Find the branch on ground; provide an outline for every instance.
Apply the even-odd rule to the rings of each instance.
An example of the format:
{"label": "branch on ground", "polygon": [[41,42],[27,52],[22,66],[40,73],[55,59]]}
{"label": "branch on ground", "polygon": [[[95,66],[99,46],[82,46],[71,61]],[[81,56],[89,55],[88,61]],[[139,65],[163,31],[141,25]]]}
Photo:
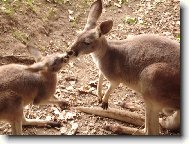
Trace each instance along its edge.
{"label": "branch on ground", "polygon": [[12,55],[9,55],[5,56],[0,56],[0,65],[3,65],[13,63],[27,64],[30,65],[28,64],[32,64],[36,61],[32,58],[27,56],[23,56],[17,55],[16,56]]}
{"label": "branch on ground", "polygon": [[144,124],[144,117],[142,115],[134,113],[135,112],[131,112],[127,110],[122,110],[111,108],[110,108],[107,110],[103,110],[102,108],[98,107],[77,107],[76,110],[90,114],[92,114],[105,117],[114,119],[118,120],[132,124],[137,125],[135,126],[140,126]]}
{"label": "branch on ground", "polygon": [[114,132],[112,133],[120,134],[135,135],[144,135],[144,133],[143,129],[140,129],[128,127],[119,125],[108,125],[104,126],[104,129],[110,131]]}

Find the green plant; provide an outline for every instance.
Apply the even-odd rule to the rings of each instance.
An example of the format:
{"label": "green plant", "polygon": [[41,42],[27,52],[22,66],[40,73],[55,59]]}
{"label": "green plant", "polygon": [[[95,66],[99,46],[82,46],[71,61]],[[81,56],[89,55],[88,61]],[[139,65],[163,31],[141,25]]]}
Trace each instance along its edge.
{"label": "green plant", "polygon": [[27,43],[28,39],[28,34],[25,33],[20,31],[21,30],[16,30],[12,32],[13,37],[14,37],[18,40],[25,44]]}
{"label": "green plant", "polygon": [[129,0],[121,0],[122,4],[128,4]]}
{"label": "green plant", "polygon": [[64,0],[54,0],[55,3],[62,4],[66,3],[66,1]]}
{"label": "green plant", "polygon": [[58,4],[62,4],[66,3],[66,0],[46,0],[47,2],[52,3]]}
{"label": "green plant", "polygon": [[74,17],[73,16],[71,21],[70,19],[71,26],[72,28],[76,28],[77,27],[77,23],[78,24],[82,14],[81,13],[77,13]]}
{"label": "green plant", "polygon": [[5,7],[1,7],[1,11],[6,14],[12,16],[14,13],[15,12],[13,8],[11,7],[3,6]]}
{"label": "green plant", "polygon": [[0,0],[0,5],[1,3],[0,10],[1,11],[6,14],[12,16],[13,15],[15,11],[12,5],[11,0]]}
{"label": "green plant", "polygon": [[53,19],[57,13],[57,9],[55,8],[50,8],[47,13],[47,19]]}
{"label": "green plant", "polygon": [[45,52],[46,48],[47,47],[42,46],[40,47],[39,48],[41,52]]}
{"label": "green plant", "polygon": [[34,4],[36,3],[35,0],[22,0],[24,1],[20,0],[0,0],[0,4],[2,4],[0,7],[0,11],[1,11],[7,14],[8,15],[12,15],[17,11],[19,11],[19,8],[24,4],[27,9],[29,8],[31,10],[35,13],[37,14],[37,8]]}
{"label": "green plant", "polygon": [[137,22],[137,19],[134,17],[124,17],[123,22],[131,25],[134,24],[138,23]]}
{"label": "green plant", "polygon": [[34,4],[35,1],[33,0],[25,0],[25,4],[35,13],[37,14],[37,9],[35,5]]}
{"label": "green plant", "polygon": [[176,38],[180,43],[180,34],[181,33],[177,34]]}
{"label": "green plant", "polygon": [[86,8],[88,8],[91,3],[91,0],[82,0],[81,2],[83,7]]}

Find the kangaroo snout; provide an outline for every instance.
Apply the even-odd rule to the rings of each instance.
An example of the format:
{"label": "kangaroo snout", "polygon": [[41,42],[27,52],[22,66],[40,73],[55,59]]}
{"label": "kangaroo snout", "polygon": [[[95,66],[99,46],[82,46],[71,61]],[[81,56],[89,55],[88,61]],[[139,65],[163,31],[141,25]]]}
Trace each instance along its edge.
{"label": "kangaroo snout", "polygon": [[78,57],[79,53],[79,51],[76,43],[73,43],[70,48],[71,49],[67,52],[69,56],[69,54],[72,54],[72,56]]}
{"label": "kangaroo snout", "polygon": [[70,58],[70,56],[74,56],[77,57],[78,55],[78,51],[74,50],[73,46],[71,49],[72,50],[67,51],[66,54],[67,52],[67,57]]}

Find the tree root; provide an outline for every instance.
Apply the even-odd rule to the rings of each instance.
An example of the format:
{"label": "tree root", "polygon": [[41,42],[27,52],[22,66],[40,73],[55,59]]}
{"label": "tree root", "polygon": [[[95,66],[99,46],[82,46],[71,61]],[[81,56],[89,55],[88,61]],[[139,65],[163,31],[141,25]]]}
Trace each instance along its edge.
{"label": "tree root", "polygon": [[27,64],[28,65],[32,64],[36,61],[31,57],[25,56],[15,55],[17,56],[12,55],[9,55],[5,56],[0,56],[0,65],[3,65],[13,63]]}
{"label": "tree root", "polygon": [[132,124],[137,125],[135,126],[140,126],[144,124],[144,117],[142,115],[134,113],[135,112],[131,112],[126,110],[122,110],[111,108],[106,109],[108,110],[103,110],[102,108],[98,107],[77,107],[76,110],[90,114],[92,114],[105,117],[114,119],[118,120]]}
{"label": "tree root", "polygon": [[133,128],[119,125],[107,125],[103,127],[105,128],[103,129],[110,131],[114,132],[112,133],[120,134],[135,135],[144,135],[144,130],[142,129]]}

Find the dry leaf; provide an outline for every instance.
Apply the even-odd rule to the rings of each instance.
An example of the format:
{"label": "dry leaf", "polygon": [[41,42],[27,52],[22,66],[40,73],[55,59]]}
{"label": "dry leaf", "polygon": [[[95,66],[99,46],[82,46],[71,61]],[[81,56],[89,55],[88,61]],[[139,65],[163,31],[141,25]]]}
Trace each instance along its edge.
{"label": "dry leaf", "polygon": [[70,22],[74,22],[75,21],[75,17],[74,17],[70,15],[69,16],[69,20]]}
{"label": "dry leaf", "polygon": [[54,114],[59,115],[60,115],[60,111],[55,107],[52,107],[52,109],[54,113]]}
{"label": "dry leaf", "polygon": [[71,85],[75,85],[76,83],[76,81],[71,81],[69,82]]}
{"label": "dry leaf", "polygon": [[74,90],[73,86],[70,86],[66,87],[66,90],[70,91]]}
{"label": "dry leaf", "polygon": [[75,12],[73,11],[69,9],[68,8],[68,13],[71,15]]}
{"label": "dry leaf", "polygon": [[73,77],[66,77],[65,80],[68,81],[77,81],[77,78]]}
{"label": "dry leaf", "polygon": [[114,6],[115,6],[119,8],[121,8],[121,5],[117,3],[114,2]]}
{"label": "dry leaf", "polygon": [[61,127],[60,130],[61,134],[64,135],[66,134],[67,130],[67,128],[65,127]]}
{"label": "dry leaf", "polygon": [[74,63],[72,62],[70,62],[69,65],[72,69],[74,67]]}
{"label": "dry leaf", "polygon": [[68,135],[74,135],[76,132],[78,128],[78,124],[77,123],[73,123],[71,129],[68,133]]}
{"label": "dry leaf", "polygon": [[137,20],[139,24],[144,24],[144,22],[141,17],[138,17]]}
{"label": "dry leaf", "polygon": [[58,118],[61,120],[64,120],[65,118],[63,113],[60,113]]}
{"label": "dry leaf", "polygon": [[132,102],[123,102],[121,105],[122,108],[126,108],[132,110],[130,111],[135,111],[139,110],[139,107],[135,104]]}
{"label": "dry leaf", "polygon": [[44,120],[51,121],[52,119],[52,117],[50,116],[46,116],[46,119]]}
{"label": "dry leaf", "polygon": [[97,88],[97,81],[90,81],[89,84],[91,87]]}
{"label": "dry leaf", "polygon": [[105,6],[107,7],[111,6],[111,0],[105,0],[103,1]]}
{"label": "dry leaf", "polygon": [[68,112],[67,111],[65,118],[67,120],[72,120],[76,117],[76,113]]}

